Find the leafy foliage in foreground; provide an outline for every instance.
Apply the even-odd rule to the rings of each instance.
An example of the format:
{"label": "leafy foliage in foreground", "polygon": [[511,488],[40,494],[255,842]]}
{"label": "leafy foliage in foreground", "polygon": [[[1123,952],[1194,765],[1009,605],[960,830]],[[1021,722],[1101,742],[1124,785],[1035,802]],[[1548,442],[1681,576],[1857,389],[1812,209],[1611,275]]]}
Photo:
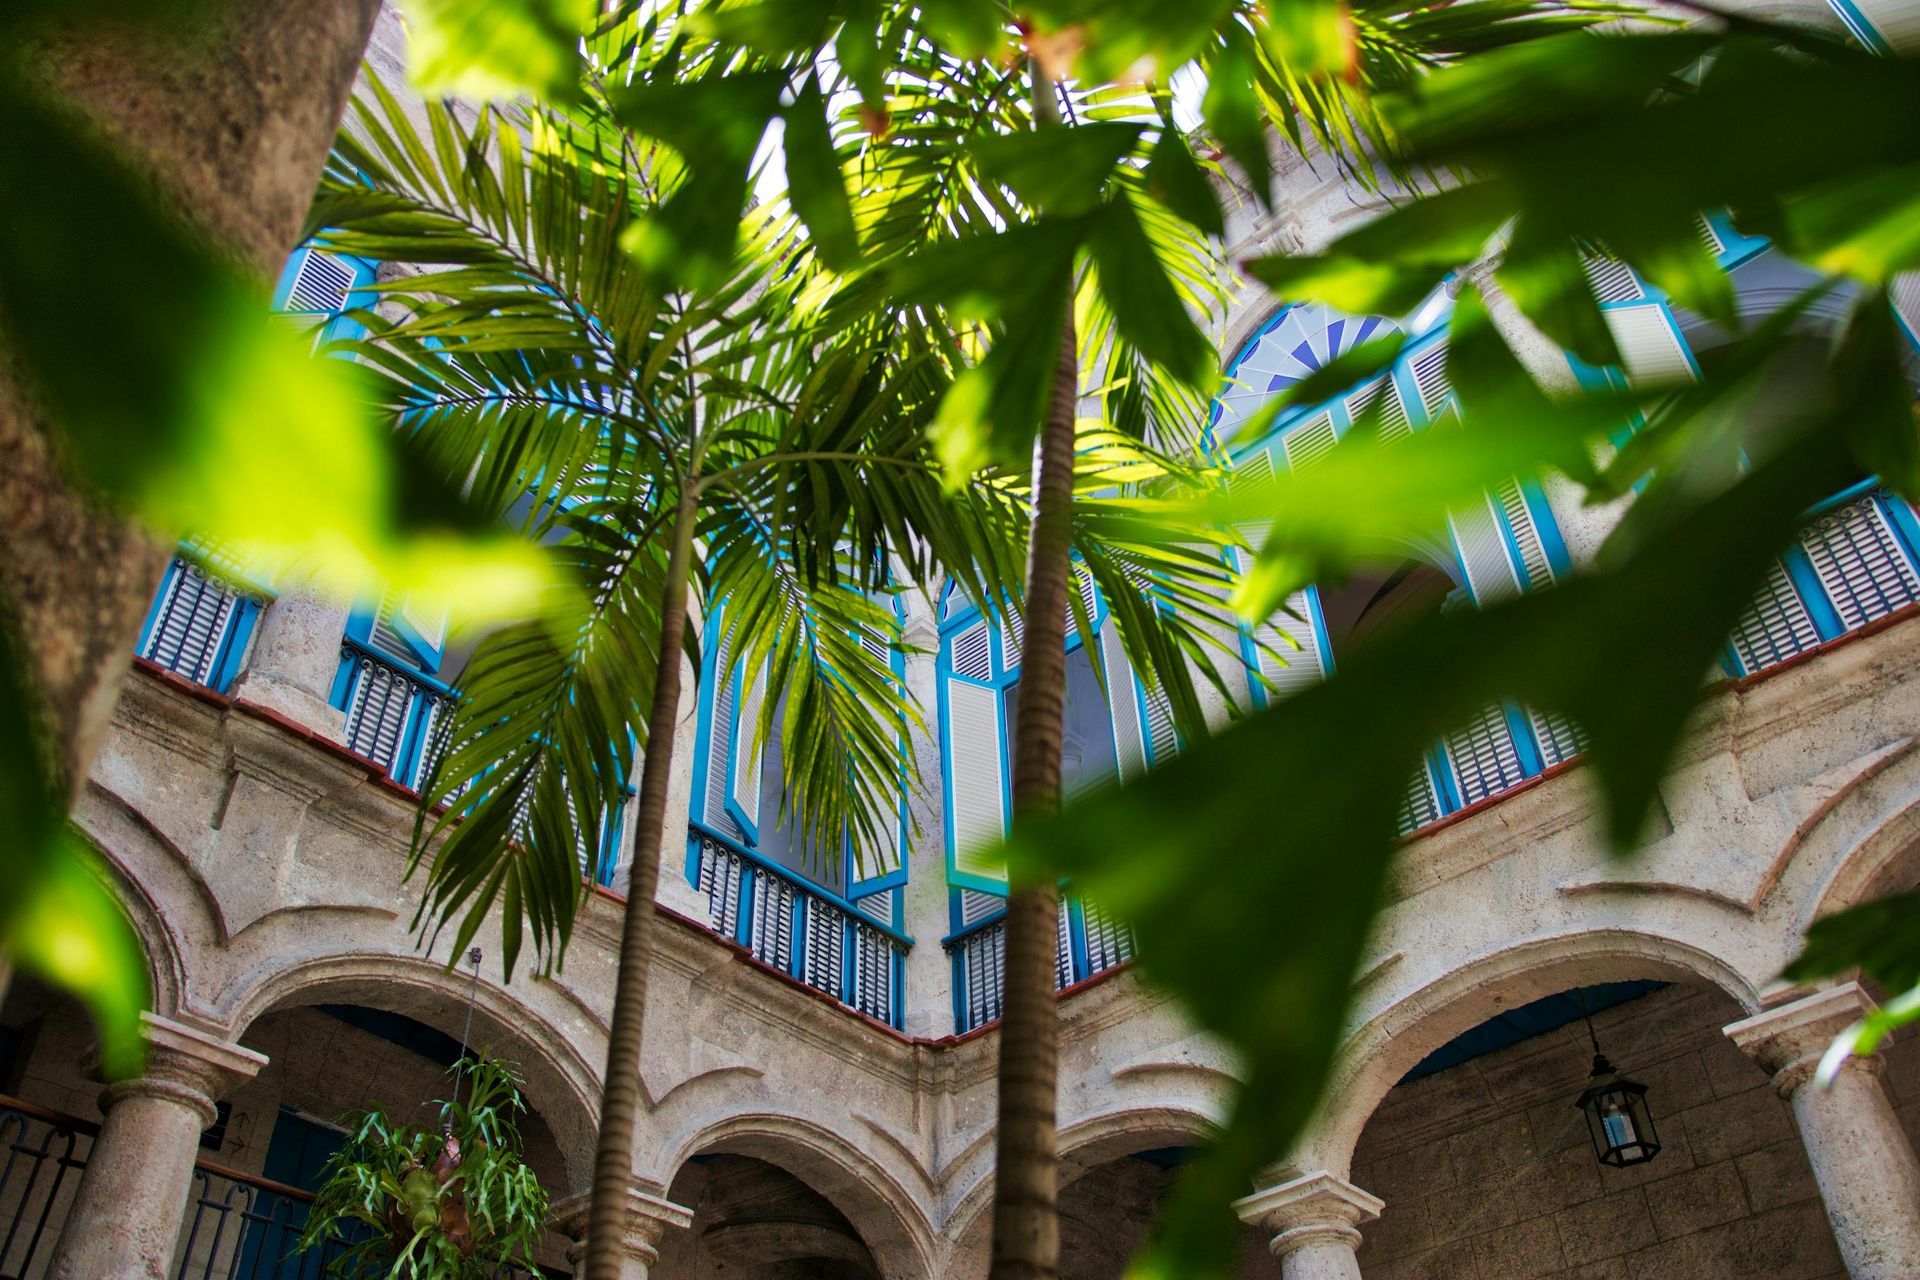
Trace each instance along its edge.
{"label": "leafy foliage in foreground", "polygon": [[346,1247],[328,1261],[327,1275],[389,1280],[488,1280],[508,1265],[538,1274],[535,1254],[545,1236],[549,1197],[521,1156],[518,1118],[525,1112],[518,1075],[510,1065],[484,1055],[463,1060],[450,1071],[455,1097],[439,1102],[435,1124],[399,1123],[375,1106],[348,1121],[349,1137],[323,1170],[324,1179],[296,1248],[301,1253],[346,1241]]}
{"label": "leafy foliage in foreground", "polygon": [[[1583,727],[1614,847],[1629,850],[1716,652],[1808,507],[1865,471],[1915,495],[1916,419],[1886,288],[1892,273],[1920,266],[1910,211],[1920,199],[1920,139],[1887,123],[1914,115],[1920,65],[1874,58],[1817,40],[1738,24],[1732,33],[1559,38],[1492,55],[1423,81],[1386,111],[1417,163],[1470,165],[1469,182],[1404,204],[1309,259],[1267,259],[1251,269],[1285,297],[1395,315],[1487,253],[1494,234],[1512,223],[1497,277],[1529,320],[1598,366],[1618,361],[1580,259],[1598,244],[1739,336],[1692,386],[1634,388],[1615,376],[1554,402],[1525,382],[1466,287],[1455,317],[1448,362],[1464,421],[1393,445],[1357,430],[1316,471],[1208,504],[1226,519],[1272,518],[1242,605],[1260,618],[1295,585],[1334,580],[1403,534],[1441,528],[1450,501],[1507,475],[1561,470],[1599,500],[1641,491],[1590,575],[1482,613],[1435,618],[1352,660],[1333,679],[1249,720],[1115,796],[1015,832],[1015,862],[1070,877],[1137,925],[1143,969],[1244,1054],[1248,1078],[1223,1137],[1189,1172],[1139,1275],[1217,1274],[1230,1234],[1226,1205],[1302,1131],[1333,1059],[1355,972],[1395,845],[1394,809],[1419,750],[1497,697],[1567,714]],[[1823,269],[1848,273],[1859,293],[1807,401],[1772,439],[1748,430],[1752,408],[1806,298],[1749,328],[1732,315],[1728,287],[1697,238],[1695,215],[1729,206],[1738,226]],[[1905,904],[1868,910],[1817,932],[1806,975],[1864,963],[1895,981],[1908,980]],[[1356,383],[1393,354],[1382,350],[1342,371]],[[1278,903],[1314,902],[1274,930]]]}

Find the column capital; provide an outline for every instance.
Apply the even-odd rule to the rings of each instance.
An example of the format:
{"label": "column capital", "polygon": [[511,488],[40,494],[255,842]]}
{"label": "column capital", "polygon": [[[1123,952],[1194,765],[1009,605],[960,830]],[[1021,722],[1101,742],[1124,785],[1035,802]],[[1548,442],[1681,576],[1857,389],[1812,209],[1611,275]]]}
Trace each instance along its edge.
{"label": "column capital", "polygon": [[1272,1252],[1278,1257],[1311,1244],[1340,1242],[1351,1248],[1360,1245],[1359,1225],[1379,1217],[1385,1206],[1382,1200],[1330,1172],[1316,1170],[1237,1201],[1233,1206],[1242,1221],[1273,1233]]}
{"label": "column capital", "polygon": [[215,1100],[237,1084],[253,1077],[269,1061],[264,1055],[191,1026],[145,1011],[140,1014],[141,1035],[146,1049],[146,1067],[141,1076],[108,1084],[101,1103],[104,1110],[126,1097],[167,1097],[200,1114],[203,1128],[215,1122]]}
{"label": "column capital", "polygon": [[[1877,1006],[1856,981],[1816,992],[1726,1026],[1723,1033],[1772,1075],[1775,1088],[1785,1098],[1811,1079],[1824,1053],[1837,1036],[1875,1010]],[[1875,1070],[1878,1061],[1856,1057],[1850,1061],[1862,1069]]]}
{"label": "column capital", "polygon": [[[659,1244],[669,1230],[690,1228],[695,1212],[661,1196],[630,1186],[625,1189],[626,1232],[622,1244],[629,1258],[648,1266],[657,1261]],[[557,1229],[577,1243],[567,1251],[569,1260],[577,1264],[584,1249],[592,1193],[589,1189],[553,1204],[551,1214]]]}

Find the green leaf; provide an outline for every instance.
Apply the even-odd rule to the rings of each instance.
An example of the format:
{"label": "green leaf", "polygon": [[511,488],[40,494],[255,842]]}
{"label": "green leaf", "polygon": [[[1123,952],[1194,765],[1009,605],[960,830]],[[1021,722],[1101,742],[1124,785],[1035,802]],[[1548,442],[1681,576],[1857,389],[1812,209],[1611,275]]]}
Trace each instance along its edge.
{"label": "green leaf", "polygon": [[1149,193],[1174,213],[1208,235],[1221,238],[1225,232],[1223,215],[1217,193],[1200,168],[1184,138],[1177,130],[1169,128],[1163,131],[1153,150],[1144,175]]}
{"label": "green leaf", "polygon": [[1254,58],[1243,31],[1235,26],[1208,68],[1208,85],[1201,107],[1208,130],[1244,172],[1258,201],[1265,207],[1271,207],[1272,164],[1268,151],[1269,131],[1254,89]]}
{"label": "green leaf", "polygon": [[1197,386],[1216,377],[1217,356],[1210,341],[1198,328],[1162,266],[1130,199],[1123,195],[1111,202],[1092,221],[1087,243],[1099,272],[1101,289],[1121,331],[1141,352],[1188,384]]}
{"label": "green leaf", "polygon": [[788,193],[792,205],[807,226],[822,261],[836,271],[846,271],[859,261],[860,251],[852,212],[827,115],[827,103],[815,79],[811,77],[784,114],[786,123],[784,139]]}
{"label": "green leaf", "polygon": [[779,112],[782,78],[777,72],[747,72],[736,75],[710,74],[691,81],[643,84],[611,94],[615,118],[674,147],[687,165],[688,175],[660,209],[629,228],[622,242],[658,281],[706,289],[726,278],[739,240],[740,220],[747,202],[751,164],[771,119]]}
{"label": "green leaf", "polygon": [[140,1012],[152,1005],[143,947],[104,881],[105,873],[83,841],[70,833],[63,833],[48,867],[23,885],[15,882],[19,900],[7,927],[6,946],[22,968],[79,998],[91,1012],[99,1038],[102,1069],[110,1081],[139,1075],[144,1063],[144,1046],[140,1032]]}
{"label": "green leaf", "polygon": [[1499,284],[1516,306],[1547,336],[1591,365],[1601,367],[1619,365],[1621,356],[1598,304],[1576,246],[1570,241],[1539,242],[1531,239],[1516,239],[1506,250],[1495,273]]}
{"label": "green leaf", "polygon": [[711,39],[748,48],[764,54],[778,55],[810,51],[821,45],[838,6],[835,0],[766,0],[726,6],[708,5],[695,10],[686,20],[690,30]]}
{"label": "green leaf", "polygon": [[487,0],[486,4],[459,0],[413,0],[406,12],[411,77],[422,94],[503,101],[526,93],[550,101],[568,101],[577,96],[581,65],[579,45],[597,10],[593,0]]}
{"label": "green leaf", "polygon": [[974,140],[968,147],[985,177],[1010,187],[1022,200],[1046,214],[1073,218],[1096,207],[1117,163],[1131,152],[1142,130],[1140,125],[1122,122],[1095,122],[1072,128],[1051,128],[987,136]]}
{"label": "green leaf", "polygon": [[1399,316],[1413,309],[1442,282],[1448,271],[1443,267],[1394,265],[1335,254],[1312,257],[1271,257],[1247,261],[1242,267],[1281,298],[1290,301],[1320,301],[1349,314]]}
{"label": "green leaf", "polygon": [[[1844,475],[1827,433],[1815,433],[1808,443],[1764,466],[1618,570],[1478,612],[1430,617],[1358,654],[1335,677],[1192,747],[1133,786],[1016,827],[1007,853],[1017,872],[1064,876],[1136,928],[1146,977],[1175,991],[1196,1021],[1240,1050],[1246,1073],[1222,1138],[1187,1171],[1158,1241],[1136,1275],[1218,1275],[1234,1237],[1229,1205],[1262,1167],[1279,1158],[1312,1113],[1344,1021],[1350,986],[1384,890],[1406,778],[1429,745],[1501,696],[1573,717],[1589,734],[1591,765],[1605,793],[1607,825],[1617,847],[1632,845],[1709,663],[1803,509]],[[1567,662],[1564,654],[1591,650],[1642,654],[1636,681],[1624,685],[1605,664]],[[1273,902],[1314,903],[1279,935],[1268,926]],[[1232,985],[1218,982],[1223,963],[1239,975]]]}
{"label": "green leaf", "polygon": [[1782,975],[1793,982],[1811,982],[1857,969],[1892,991],[1920,986],[1920,889],[1869,901],[1825,917],[1810,925],[1802,951]]}
{"label": "green leaf", "polygon": [[921,18],[927,30],[948,52],[963,60],[985,59],[1004,51],[1011,44],[1003,10],[994,0],[923,0],[919,6]]}

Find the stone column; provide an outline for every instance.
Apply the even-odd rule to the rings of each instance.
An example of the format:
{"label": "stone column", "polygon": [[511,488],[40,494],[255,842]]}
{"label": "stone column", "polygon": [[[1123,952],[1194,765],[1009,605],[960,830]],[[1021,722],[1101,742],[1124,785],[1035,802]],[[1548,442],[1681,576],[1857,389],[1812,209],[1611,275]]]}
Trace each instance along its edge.
{"label": "stone column", "polygon": [[341,660],[341,642],[350,611],[349,606],[298,588],[278,597],[263,610],[245,669],[234,686],[234,695],[267,708],[336,741],[345,741],[345,716],[328,702]]}
{"label": "stone column", "polygon": [[1856,982],[1796,1000],[1725,1028],[1725,1033],[1771,1074],[1778,1093],[1790,1103],[1843,1259],[1853,1280],[1898,1280],[1920,1276],[1920,1165],[1879,1080],[1881,1061],[1873,1057],[1853,1057],[1829,1087],[1813,1080],[1819,1061],[1836,1036],[1875,1008]]}
{"label": "stone column", "polygon": [[1331,1173],[1322,1171],[1306,1174],[1236,1202],[1235,1208],[1243,1221],[1272,1233],[1270,1248],[1281,1267],[1284,1280],[1362,1280],[1355,1253],[1362,1240],[1358,1225],[1379,1218],[1385,1202]]}
{"label": "stone column", "polygon": [[256,1073],[268,1060],[258,1053],[154,1014],[141,1014],[148,1059],[145,1075],[110,1085],[103,1094],[104,1119],[60,1234],[48,1273],[52,1280],[92,1280],[102,1277],[148,1280],[168,1280],[191,1188],[200,1135],[216,1119],[215,1099]]}
{"label": "stone column", "polygon": [[[627,1234],[624,1243],[620,1280],[647,1280],[652,1264],[658,1260],[660,1244],[669,1230],[690,1228],[694,1212],[660,1196],[649,1194],[631,1186],[627,1190]],[[568,1258],[578,1276],[584,1251],[591,1192],[582,1192],[554,1205],[552,1215],[558,1230],[577,1242],[568,1251]]]}

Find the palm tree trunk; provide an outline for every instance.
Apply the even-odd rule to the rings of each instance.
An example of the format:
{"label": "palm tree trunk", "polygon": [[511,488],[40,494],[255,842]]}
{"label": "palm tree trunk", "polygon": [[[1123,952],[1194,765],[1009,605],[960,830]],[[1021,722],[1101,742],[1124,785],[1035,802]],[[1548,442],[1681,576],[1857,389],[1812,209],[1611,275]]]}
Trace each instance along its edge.
{"label": "palm tree trunk", "polygon": [[585,1280],[619,1280],[626,1232],[627,1190],[632,1180],[632,1149],[640,1100],[639,1074],[659,868],[680,699],[682,661],[697,493],[690,479],[684,481],[674,524],[661,605],[660,649],[640,783],[625,916],[622,932],[583,1264]]}
{"label": "palm tree trunk", "polygon": [[[1052,1280],[1058,1269],[1057,1039],[1056,958],[1059,902],[1056,884],[1045,880],[1012,883],[1007,913],[1004,1014],[1000,1029],[996,1172],[990,1280]],[[1077,377],[1076,336],[1069,302],[1049,409],[1040,435],[1028,564],[1012,787],[1014,817],[1056,810],[1059,803],[1065,683],[1065,632],[1070,572]],[[1033,76],[1036,124],[1058,123],[1053,84],[1035,65]]]}

